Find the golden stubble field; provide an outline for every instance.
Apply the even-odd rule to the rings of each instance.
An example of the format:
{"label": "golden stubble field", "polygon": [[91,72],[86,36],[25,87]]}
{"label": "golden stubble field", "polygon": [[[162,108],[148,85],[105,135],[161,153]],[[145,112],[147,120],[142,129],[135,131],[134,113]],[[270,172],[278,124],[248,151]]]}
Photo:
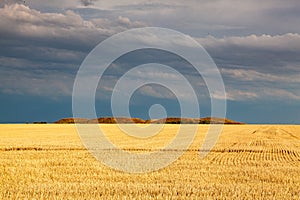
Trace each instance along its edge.
{"label": "golden stubble field", "polygon": [[[102,164],[93,157],[82,145],[74,125],[51,124],[47,125],[27,125],[0,125],[0,199],[95,199],[99,198],[106,199],[162,199],[300,199],[300,126],[284,125],[225,125],[222,133],[216,145],[204,159],[199,158],[199,149],[209,125],[200,125],[196,138],[188,151],[171,165],[159,171],[142,174],[130,174],[117,171]],[[161,133],[149,140],[135,139],[123,134],[116,125],[101,125],[109,139],[127,151],[142,149],[156,149],[165,145],[174,135],[179,125],[166,125]]]}

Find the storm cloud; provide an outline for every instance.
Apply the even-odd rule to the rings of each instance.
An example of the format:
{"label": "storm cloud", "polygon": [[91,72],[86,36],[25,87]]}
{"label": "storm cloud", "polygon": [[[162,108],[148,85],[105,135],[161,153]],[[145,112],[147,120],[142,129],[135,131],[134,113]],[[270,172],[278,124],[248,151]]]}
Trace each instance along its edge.
{"label": "storm cloud", "polygon": [[94,5],[94,2],[98,1],[96,0],[81,0],[79,1],[83,4],[81,5],[87,6]]}
{"label": "storm cloud", "polygon": [[[68,0],[43,2],[34,0],[24,2],[20,1],[5,1],[0,2],[0,96],[17,95],[31,97],[44,97],[58,101],[62,97],[71,97],[74,79],[81,63],[91,50],[102,41],[115,34],[129,29],[150,26],[156,26],[178,30],[191,36],[205,48],[217,65],[224,79],[228,101],[236,103],[233,105],[248,104],[259,106],[261,102],[274,102],[274,107],[283,106],[298,105],[300,98],[300,21],[300,4],[298,0],[290,0],[286,1],[274,0],[262,1],[254,0],[236,1],[232,0],[216,1],[163,1],[134,1],[130,0],[120,1],[106,1],[88,0],[72,1]],[[111,83],[115,82],[120,75],[120,67],[128,68],[134,63],[154,55],[141,55],[130,58],[124,63],[114,63],[115,66],[105,78],[106,82],[99,89],[99,95],[107,99],[106,93],[112,91]],[[163,97],[164,91],[147,86],[140,93],[146,96],[153,97]],[[169,65],[179,68],[180,64],[176,59],[166,56],[164,62]],[[154,37],[146,36],[138,38],[131,38],[132,41],[139,40],[150,43],[158,42]],[[196,82],[196,76],[192,70],[183,71],[183,72]],[[176,45],[185,45],[183,41],[178,41],[170,36],[170,41]],[[300,116],[294,113],[293,121],[300,120]],[[166,77],[171,77],[170,74],[161,73]],[[201,88],[205,88],[205,84],[200,82]],[[151,77],[156,73],[143,75]]]}

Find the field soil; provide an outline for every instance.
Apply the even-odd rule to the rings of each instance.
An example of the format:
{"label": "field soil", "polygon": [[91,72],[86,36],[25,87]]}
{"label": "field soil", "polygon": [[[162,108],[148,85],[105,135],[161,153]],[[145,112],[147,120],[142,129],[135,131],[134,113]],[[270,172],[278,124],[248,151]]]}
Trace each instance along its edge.
{"label": "field soil", "polygon": [[[177,160],[170,165],[158,171],[139,174],[131,174],[122,172],[109,168],[97,160],[83,147],[74,124],[22,124],[14,125],[6,124],[0,126],[0,199],[137,199],[290,199],[300,199],[300,126],[292,125],[225,125],[217,143],[204,159],[199,157],[200,149],[207,132],[209,125],[199,125],[197,134],[189,149]],[[101,128],[106,136],[110,140],[117,146],[129,152],[136,153],[150,152],[162,148],[172,140],[180,127],[189,125],[164,125],[160,132],[156,135],[147,139],[137,138],[126,135],[119,129],[117,124],[100,124]]]}

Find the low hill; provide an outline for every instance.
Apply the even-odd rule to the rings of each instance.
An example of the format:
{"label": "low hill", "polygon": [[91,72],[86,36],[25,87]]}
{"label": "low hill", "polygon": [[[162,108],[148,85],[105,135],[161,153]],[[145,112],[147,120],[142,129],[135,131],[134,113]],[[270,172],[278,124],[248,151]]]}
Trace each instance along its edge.
{"label": "low hill", "polygon": [[104,117],[96,119],[76,118],[77,119],[71,118],[67,118],[61,119],[53,123],[60,124],[72,124],[76,122],[76,123],[87,124],[93,124],[97,123],[104,124],[114,124],[118,123],[123,124],[131,124],[135,123],[142,124],[150,124],[148,123],[157,124],[224,124],[243,124],[245,123],[238,122],[228,119],[217,118],[213,117],[197,118],[180,118],[172,117],[154,120],[145,120],[138,118],[132,118],[120,117],[116,118],[112,117]]}
{"label": "low hill", "polygon": [[53,123],[60,124],[74,124],[74,121],[76,121],[76,123],[84,123],[82,124],[88,123],[89,119],[85,118],[65,118],[61,119]]}
{"label": "low hill", "polygon": [[211,117],[207,117],[203,118],[167,118],[156,120],[151,121],[151,123],[155,123],[162,124],[160,123],[171,124],[224,124],[243,124],[245,123],[238,122],[228,119],[217,118]]}
{"label": "low hill", "polygon": [[128,124],[135,123],[139,123],[143,124],[146,123],[146,120],[141,119],[137,118],[129,118],[121,117],[117,118],[109,117],[102,117],[104,118],[93,119],[88,121],[88,123],[97,123],[114,124],[119,123]]}

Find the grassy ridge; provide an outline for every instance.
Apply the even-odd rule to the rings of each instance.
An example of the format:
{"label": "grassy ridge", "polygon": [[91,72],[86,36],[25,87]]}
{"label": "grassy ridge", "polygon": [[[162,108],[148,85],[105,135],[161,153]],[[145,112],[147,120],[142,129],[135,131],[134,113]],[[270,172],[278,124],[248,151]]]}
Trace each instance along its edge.
{"label": "grassy ridge", "polygon": [[138,118],[129,118],[121,117],[117,118],[109,117],[105,117],[96,119],[76,118],[67,118],[61,119],[55,122],[55,123],[60,124],[72,124],[76,122],[76,123],[89,124],[97,123],[104,124],[114,124],[118,123],[129,124],[135,123],[142,124],[151,124],[149,123],[156,124],[223,124],[221,123],[228,124],[243,124],[245,123],[237,122],[232,120],[219,118],[210,117],[200,118],[181,118],[173,117],[160,119],[152,120],[146,120]]}

